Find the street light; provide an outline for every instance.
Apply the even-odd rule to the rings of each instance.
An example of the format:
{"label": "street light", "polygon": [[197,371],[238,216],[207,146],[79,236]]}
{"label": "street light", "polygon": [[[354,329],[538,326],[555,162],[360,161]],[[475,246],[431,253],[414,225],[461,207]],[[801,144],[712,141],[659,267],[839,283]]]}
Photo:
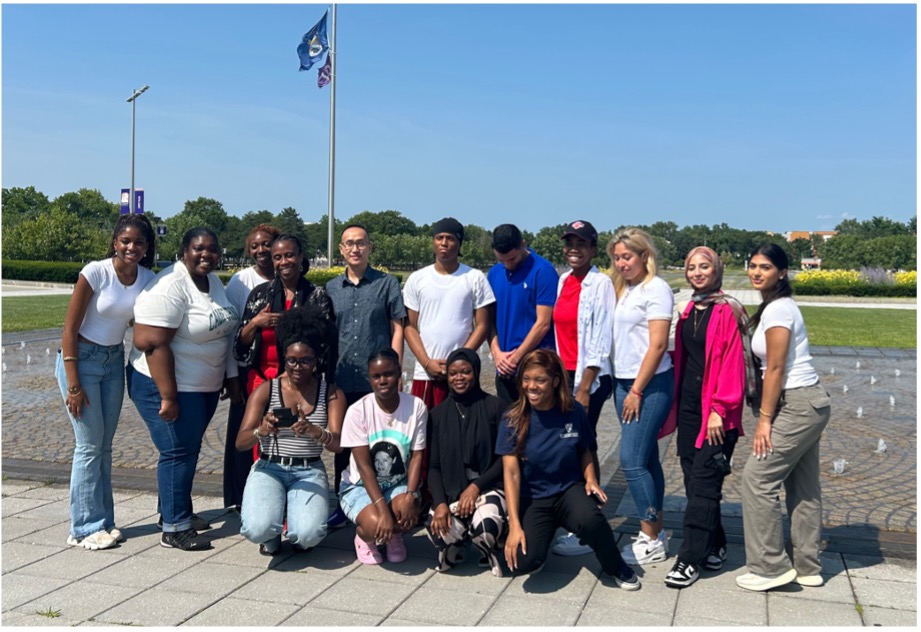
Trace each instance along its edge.
{"label": "street light", "polygon": [[133,215],[136,211],[135,188],[134,183],[135,161],[135,113],[136,107],[135,102],[138,97],[149,89],[149,85],[144,85],[142,88],[134,90],[133,94],[126,101],[132,104],[132,125],[131,148],[131,172],[130,195],[130,211]]}

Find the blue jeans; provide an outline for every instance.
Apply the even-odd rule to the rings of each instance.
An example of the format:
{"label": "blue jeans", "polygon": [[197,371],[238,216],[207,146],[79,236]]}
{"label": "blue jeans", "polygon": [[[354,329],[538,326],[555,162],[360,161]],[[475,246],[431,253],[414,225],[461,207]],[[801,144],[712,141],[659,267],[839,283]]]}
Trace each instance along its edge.
{"label": "blue jeans", "polygon": [[[112,446],[123,401],[125,384],[124,377],[125,356],[123,344],[107,346],[78,341],[78,357],[77,368],[81,386],[86,394],[89,404],[84,406],[80,418],[76,419],[68,413],[75,435],[75,445],[72,466],[70,494],[71,535],[79,540],[102,530],[111,530],[115,525],[111,478],[112,462]],[[55,372],[62,395],[66,401],[68,383],[60,350],[56,358]]]}
{"label": "blue jeans", "polygon": [[180,413],[175,421],[167,422],[159,416],[161,401],[160,393],[153,379],[138,372],[129,365],[127,371],[128,393],[147,427],[152,440],[160,454],[157,467],[158,492],[164,532],[180,532],[191,528],[192,507],[191,492],[203,436],[218,404],[219,392],[180,392],[176,395]]}
{"label": "blue jeans", "polygon": [[659,457],[658,444],[658,435],[670,411],[674,395],[674,370],[670,369],[654,376],[643,391],[639,412],[639,419],[628,424],[623,423],[622,414],[624,402],[634,382],[633,378],[615,380],[615,390],[614,394],[617,414],[621,422],[620,459],[626,481],[641,520],[656,521],[664,501],[664,476]]}
{"label": "blue jeans", "polygon": [[259,544],[265,543],[282,534],[286,516],[287,522],[286,534],[289,541],[303,548],[316,547],[328,533],[326,523],[329,513],[327,472],[321,460],[303,467],[287,466],[259,459],[253,464],[244,489],[241,513],[241,533],[247,540]]}

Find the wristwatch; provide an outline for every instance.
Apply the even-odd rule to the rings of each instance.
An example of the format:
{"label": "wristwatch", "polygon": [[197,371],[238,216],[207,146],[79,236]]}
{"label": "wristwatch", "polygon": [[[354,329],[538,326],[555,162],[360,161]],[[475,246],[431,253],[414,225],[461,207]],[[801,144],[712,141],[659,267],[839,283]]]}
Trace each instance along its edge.
{"label": "wristwatch", "polygon": [[414,490],[412,491],[408,491],[404,493],[411,495],[414,499],[414,500],[421,501],[421,494],[418,490]]}

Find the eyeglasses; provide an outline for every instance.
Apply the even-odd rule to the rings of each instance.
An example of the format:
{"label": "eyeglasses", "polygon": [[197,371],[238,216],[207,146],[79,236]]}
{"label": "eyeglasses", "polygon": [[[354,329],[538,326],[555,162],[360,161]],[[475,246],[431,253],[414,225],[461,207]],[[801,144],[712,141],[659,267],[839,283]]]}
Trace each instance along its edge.
{"label": "eyeglasses", "polygon": [[361,240],[359,241],[355,241],[349,240],[340,244],[341,247],[347,251],[351,251],[354,247],[360,250],[366,249],[369,245],[369,242]]}
{"label": "eyeglasses", "polygon": [[294,368],[299,365],[305,367],[313,366],[317,361],[316,357],[309,356],[304,358],[286,357],[285,360],[285,364],[287,367]]}

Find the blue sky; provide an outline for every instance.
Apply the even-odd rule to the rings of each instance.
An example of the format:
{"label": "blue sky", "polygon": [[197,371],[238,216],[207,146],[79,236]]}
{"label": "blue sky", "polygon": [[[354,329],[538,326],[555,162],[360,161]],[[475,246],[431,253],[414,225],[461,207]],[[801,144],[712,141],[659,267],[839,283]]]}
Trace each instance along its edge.
{"label": "blue sky", "polygon": [[[916,214],[916,7],[912,5],[338,5],[336,216],[343,220],[360,211],[394,209],[421,224],[449,215],[489,228],[508,221],[531,230],[581,217],[601,229],[660,220],[778,231],[830,229],[845,217],[867,219],[877,214],[904,221]],[[204,196],[219,199],[230,214],[293,206],[310,222],[327,213],[329,91],[316,88],[316,68],[299,74],[295,49],[301,37],[320,17],[326,5],[16,5],[2,6],[2,186],[34,186],[51,197],[82,187],[98,188],[113,202],[130,180],[131,90],[147,83],[152,88],[137,101],[136,187],[145,189],[147,207],[165,218],[179,212],[186,200]]]}

